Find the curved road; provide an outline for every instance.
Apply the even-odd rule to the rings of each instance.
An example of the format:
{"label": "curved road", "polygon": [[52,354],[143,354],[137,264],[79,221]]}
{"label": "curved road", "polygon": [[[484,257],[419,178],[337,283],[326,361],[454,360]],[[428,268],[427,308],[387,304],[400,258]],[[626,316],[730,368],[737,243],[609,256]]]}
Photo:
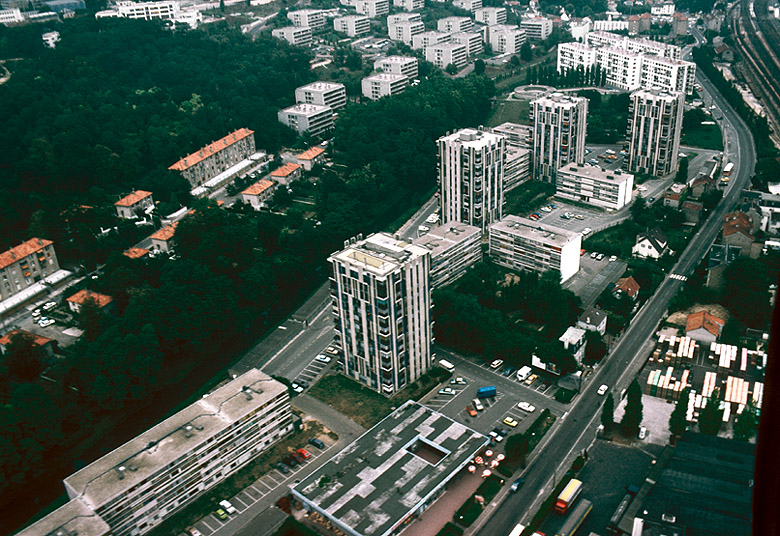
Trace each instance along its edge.
{"label": "curved road", "polygon": [[[517,522],[527,523],[575,456],[592,443],[599,420],[602,397],[596,394],[597,385],[608,384],[617,398],[621,390],[627,387],[643,364],[649,348],[643,348],[654,334],[658,323],[665,313],[669,302],[679,289],[681,281],[667,276],[655,293],[639,311],[608,357],[568,413],[559,420],[531,458],[530,469],[525,473],[526,482],[521,491],[514,495],[503,494],[498,496],[470,533],[485,536],[500,536],[508,534]],[[672,273],[688,276],[707,253],[718,234],[724,216],[737,202],[740,191],[748,185],[754,169],[756,156],[752,134],[746,125],[710,82],[707,78],[697,72],[697,80],[707,92],[709,98],[722,113],[721,125],[727,139],[724,154],[735,166],[736,173],[724,194],[723,199],[684,250]]]}

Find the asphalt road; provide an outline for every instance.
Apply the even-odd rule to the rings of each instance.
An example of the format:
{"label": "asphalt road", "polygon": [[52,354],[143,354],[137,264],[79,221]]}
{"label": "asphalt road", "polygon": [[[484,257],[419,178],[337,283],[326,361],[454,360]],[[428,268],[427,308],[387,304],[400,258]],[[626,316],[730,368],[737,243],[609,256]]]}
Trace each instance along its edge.
{"label": "asphalt road", "polygon": [[[608,384],[615,395],[628,385],[641,366],[658,323],[666,311],[669,302],[681,285],[681,281],[667,277],[656,292],[640,310],[613,349],[609,357],[599,369],[568,414],[559,421],[540,447],[525,475],[527,481],[521,491],[501,502],[501,495],[489,506],[491,510],[473,532],[486,536],[508,534],[513,526],[519,522],[527,523],[572,459],[592,442],[598,422],[602,398],[595,393],[600,384]],[[726,148],[727,157],[734,162],[737,171],[734,179],[726,190],[722,201],[686,247],[672,273],[688,276],[706,253],[718,234],[724,214],[732,209],[741,190],[747,186],[755,165],[755,148],[752,136],[745,124],[705,77],[697,72],[697,81],[703,86],[711,100],[722,113],[721,125],[724,131],[734,133]]]}

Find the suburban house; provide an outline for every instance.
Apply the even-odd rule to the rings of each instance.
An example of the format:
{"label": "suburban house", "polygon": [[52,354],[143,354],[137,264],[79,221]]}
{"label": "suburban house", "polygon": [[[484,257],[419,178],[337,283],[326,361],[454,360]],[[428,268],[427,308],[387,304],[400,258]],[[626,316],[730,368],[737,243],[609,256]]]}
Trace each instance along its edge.
{"label": "suburban house", "polygon": [[151,192],[141,190],[137,190],[124,197],[115,203],[117,214],[119,218],[128,219],[136,218],[145,213],[149,213],[155,206]]}
{"label": "suburban house", "polygon": [[146,257],[149,253],[148,249],[136,247],[131,247],[122,253],[129,258],[134,259],[138,259]]}
{"label": "suburban house", "polygon": [[174,239],[175,232],[178,222],[171,223],[172,224],[162,228],[157,231],[150,236],[152,243],[153,251],[158,252],[162,251],[168,253],[172,252],[175,244]]}
{"label": "suburban house", "polygon": [[691,196],[696,199],[700,199],[705,194],[716,189],[716,185],[715,180],[706,175],[700,175],[695,178],[691,184],[689,191]]}
{"label": "suburban house", "polygon": [[723,233],[723,242],[730,245],[740,247],[742,255],[750,255],[753,243],[752,226],[752,222],[747,214],[740,212],[727,214],[724,218]]}
{"label": "suburban house", "polygon": [[703,204],[698,201],[688,200],[684,201],[681,208],[686,222],[697,224],[700,221],[703,210]]}
{"label": "suburban house", "polygon": [[603,336],[606,332],[607,321],[608,315],[600,309],[596,307],[590,307],[580,316],[577,322],[577,327],[585,330],[597,332]]}
{"label": "suburban house", "polygon": [[672,208],[679,208],[680,204],[682,200],[686,190],[686,186],[682,184],[673,184],[665,191],[664,196],[663,204]]}
{"label": "suburban house", "polygon": [[243,191],[242,194],[243,202],[252,206],[256,210],[260,210],[263,204],[267,202],[271,197],[273,195],[275,183],[273,181],[266,179],[262,179]]}
{"label": "suburban house", "polygon": [[702,310],[698,312],[688,315],[686,325],[686,336],[703,343],[712,343],[716,341],[720,335],[725,324],[725,321]]}
{"label": "suburban house", "polygon": [[322,163],[325,158],[325,149],[319,146],[315,146],[310,148],[302,153],[295,156],[296,161],[307,171],[311,171],[314,165]]}
{"label": "suburban house", "polygon": [[718,290],[722,290],[724,282],[723,275],[727,266],[741,255],[741,248],[727,244],[713,244],[710,250],[708,258],[707,281],[706,283],[708,287]]}
{"label": "suburban house", "polygon": [[288,162],[270,173],[271,178],[281,184],[286,185],[295,180],[300,178],[302,174],[302,167],[300,163]]}
{"label": "suburban house", "polygon": [[624,294],[628,295],[633,301],[637,300],[640,288],[640,286],[632,276],[629,276],[618,280],[612,290],[613,294],[617,295]]}
{"label": "suburban house", "polygon": [[74,313],[78,314],[83,304],[89,300],[93,300],[97,305],[100,311],[104,313],[108,313],[113,312],[115,306],[113,298],[110,296],[90,291],[86,289],[82,289],[75,294],[67,298],[66,301],[70,310]]}
{"label": "suburban house", "polygon": [[569,350],[573,355],[577,362],[581,363],[585,353],[585,348],[587,342],[585,336],[587,330],[576,327],[570,326],[558,340],[563,343],[565,349]]}
{"label": "suburban house", "polygon": [[657,259],[661,257],[666,250],[668,243],[668,239],[657,227],[638,235],[635,245],[632,249],[632,254],[640,257]]}
{"label": "suburban house", "polygon": [[57,341],[34,333],[19,329],[17,329],[1,337],[0,338],[0,355],[4,355],[7,350],[7,346],[11,342],[11,338],[16,335],[21,334],[30,337],[37,346],[41,347],[45,354],[50,357],[56,353],[57,349]]}

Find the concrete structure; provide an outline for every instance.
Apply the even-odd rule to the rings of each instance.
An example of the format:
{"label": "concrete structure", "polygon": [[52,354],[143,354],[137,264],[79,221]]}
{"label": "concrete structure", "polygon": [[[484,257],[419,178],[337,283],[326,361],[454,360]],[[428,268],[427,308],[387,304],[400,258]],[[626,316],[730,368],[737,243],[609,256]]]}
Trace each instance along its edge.
{"label": "concrete structure", "polygon": [[282,123],[296,131],[300,136],[306,132],[313,136],[320,136],[332,130],[334,126],[333,109],[328,106],[313,104],[297,104],[278,112],[278,120]]}
{"label": "concrete structure", "polygon": [[243,202],[252,206],[255,210],[259,210],[265,206],[273,194],[275,185],[273,181],[266,179],[262,179],[241,192],[242,196]]}
{"label": "concrete structure", "polygon": [[631,103],[629,109],[626,155],[623,166],[627,171],[649,174],[661,177],[669,175],[677,171],[679,163],[678,158],[684,106],[684,95],[680,92],[663,92],[652,90],[641,90],[631,94]]}
{"label": "concrete structure", "polygon": [[562,343],[565,349],[570,351],[577,362],[577,363],[581,363],[584,356],[587,343],[585,336],[586,330],[581,328],[570,326],[558,340]]}
{"label": "concrete structure", "polygon": [[521,269],[538,272],[553,270],[560,273],[562,283],[578,272],[580,264],[581,234],[537,222],[529,223],[517,216],[508,215],[501,221],[490,226],[489,231],[489,255],[498,264],[514,270]]}
{"label": "concrete structure", "polygon": [[292,430],[292,420],[287,387],[254,368],[228,383],[65,479],[64,483],[70,502],[21,532],[21,536],[56,534],[64,528],[89,536],[124,536],[145,534],[208,490],[240,469]]}
{"label": "concrete structure", "polygon": [[124,18],[148,20],[162,19],[163,20],[173,20],[179,13],[180,8],[178,2],[171,0],[164,0],[153,2],[143,2],[123,1],[117,2],[113,9],[109,10],[99,11],[95,14],[96,19],[117,17]]}
{"label": "concrete structure", "polygon": [[155,204],[151,192],[141,190],[137,190],[114,203],[116,208],[118,217],[124,219],[130,219],[135,218],[144,213],[154,208]]}
{"label": "concrete structure", "polygon": [[363,96],[371,100],[377,100],[383,97],[395,95],[403,92],[406,88],[409,82],[409,78],[405,75],[385,73],[380,73],[364,78],[361,83],[362,91]]}
{"label": "concrete structure", "polygon": [[531,101],[530,112],[534,126],[532,142],[533,146],[533,175],[535,179],[555,184],[558,170],[570,162],[583,163],[585,154],[586,122],[588,103],[586,98],[555,93]]}
{"label": "concrete structure", "polygon": [[501,135],[505,137],[507,145],[527,149],[532,149],[533,127],[516,123],[507,122],[492,128],[492,132]]}
{"label": "concrete structure", "polygon": [[668,239],[657,227],[646,231],[637,236],[636,242],[632,249],[632,254],[639,257],[658,259],[665,253],[668,245]]}
{"label": "concrete structure", "polygon": [[381,58],[375,61],[374,66],[375,70],[391,74],[402,75],[406,76],[410,79],[415,79],[418,75],[418,61],[416,57],[398,56],[392,56]]}
{"label": "concrete structure", "polygon": [[314,104],[322,106],[328,106],[334,110],[338,110],[345,107],[347,99],[345,86],[340,83],[318,81],[298,88],[295,91],[296,102],[301,103]]}
{"label": "concrete structure", "polygon": [[621,31],[629,29],[629,21],[625,20],[597,20],[593,22],[593,30],[598,32],[599,31]]}
{"label": "concrete structure", "polygon": [[454,65],[459,70],[466,66],[468,60],[467,45],[454,43],[443,43],[432,45],[425,48],[425,59],[441,69],[446,69],[450,64]]}
{"label": "concrete structure", "polygon": [[504,180],[503,185],[504,193],[518,186],[530,178],[531,174],[531,151],[520,147],[512,146],[507,143],[505,147]]}
{"label": "concrete structure", "polygon": [[358,13],[365,15],[371,18],[375,18],[389,13],[389,0],[356,0],[355,7]]}
{"label": "concrete structure", "polygon": [[478,56],[484,52],[484,46],[481,34],[476,32],[462,32],[450,34],[450,42],[452,43],[465,45],[467,50],[467,56],[470,57]]}
{"label": "concrete structure", "polygon": [[437,30],[446,33],[470,32],[473,28],[473,19],[466,17],[462,17],[453,16],[437,20]]}
{"label": "concrete structure", "polygon": [[557,49],[557,72],[564,73],[570,69],[576,69],[581,66],[585,69],[592,69],[597,63],[597,49],[580,42],[560,43]]}
{"label": "concrete structure", "polygon": [[601,336],[605,335],[606,331],[608,316],[604,311],[596,307],[590,307],[580,316],[577,322],[577,327],[589,331],[593,331],[598,332]]}
{"label": "concrete structure", "polygon": [[42,34],[42,38],[44,45],[48,48],[55,48],[57,43],[61,40],[60,32],[56,31],[51,31]]}
{"label": "concrete structure", "polygon": [[362,240],[345,243],[345,249],[330,256],[329,261],[332,265],[331,288],[336,336],[341,341],[343,373],[385,396],[390,396],[415,381],[432,366],[431,288],[430,283],[431,257],[428,249],[395,239],[388,234],[379,233]]}
{"label": "concrete structure", "polygon": [[362,15],[349,15],[342,17],[338,17],[334,19],[334,31],[344,33],[350,37],[354,37],[366,34],[370,32],[370,21],[369,17]]}
{"label": "concrete structure", "polygon": [[456,7],[472,13],[476,12],[478,9],[482,8],[482,0],[453,0],[452,5]]}
{"label": "concrete structure", "polygon": [[294,26],[311,28],[313,31],[325,28],[326,23],[324,11],[316,9],[302,9],[304,10],[291,11],[287,13],[287,18],[291,21]]}
{"label": "concrete structure", "polygon": [[414,240],[414,244],[430,250],[431,254],[431,264],[430,283],[432,289],[451,284],[464,274],[472,266],[482,260],[481,238],[482,232],[480,228],[457,222],[452,222],[433,228],[426,234]]}
{"label": "concrete structure", "polygon": [[272,30],[272,36],[286,41],[292,45],[297,46],[310,46],[312,42],[312,29],[307,27],[288,26],[288,27],[277,28]]}
{"label": "concrete structure", "polygon": [[583,164],[570,163],[557,171],[556,196],[560,198],[580,202],[601,208],[618,210],[631,203],[634,178],[631,174],[619,170],[611,171],[600,167]]}
{"label": "concrete structure", "polygon": [[296,162],[302,166],[304,170],[311,171],[316,164],[324,163],[325,157],[325,149],[320,146],[314,146],[295,156]]}
{"label": "concrete structure", "polygon": [[640,86],[645,89],[653,89],[669,91],[678,91],[690,95],[694,92],[696,65],[691,62],[649,55],[643,55],[640,73]]}
{"label": "concrete structure", "polygon": [[16,8],[11,9],[4,9],[0,10],[0,24],[7,25],[23,22],[24,18],[21,13],[20,9]]}
{"label": "concrete structure", "polygon": [[507,12],[505,7],[484,7],[474,11],[474,19],[478,22],[482,23],[488,26],[506,23],[507,17]]}
{"label": "concrete structure", "polygon": [[688,31],[688,19],[685,14],[681,13],[674,13],[672,21],[672,34],[677,37],[687,35]]}
{"label": "concrete structure", "polygon": [[533,18],[523,18],[519,27],[526,32],[528,39],[533,40],[542,40],[546,39],[551,35],[553,27],[553,20],[541,17],[537,17]]}
{"label": "concrete structure", "polygon": [[492,133],[473,129],[463,129],[438,139],[440,197],[442,223],[461,222],[480,228],[484,234],[489,225],[500,220],[502,216],[505,144],[504,137]]}
{"label": "concrete structure", "polygon": [[688,315],[686,323],[686,328],[685,333],[687,337],[705,343],[713,343],[717,341],[725,325],[725,321],[703,310]]}
{"label": "concrete structure", "polygon": [[242,128],[229,134],[218,141],[214,142],[183,158],[167,169],[174,171],[178,171],[190,184],[194,188],[200,186],[255,154],[254,132],[246,128]]}
{"label": "concrete structure", "polygon": [[425,31],[413,36],[411,45],[412,49],[424,51],[427,47],[439,44],[450,42],[450,34],[431,30],[432,31]]}
{"label": "concrete structure", "polygon": [[303,166],[296,162],[288,162],[273,171],[268,175],[278,183],[286,185],[298,179],[302,176],[302,172]]}
{"label": "concrete structure", "polygon": [[415,11],[424,9],[425,5],[425,0],[393,0],[393,6],[403,9],[406,11]]}
{"label": "concrete structure", "polygon": [[101,313],[108,313],[115,310],[115,306],[113,298],[110,296],[90,291],[86,289],[82,289],[66,299],[69,310],[76,314],[79,314],[83,305],[89,301],[91,301],[97,306]]}
{"label": "concrete structure", "polygon": [[521,29],[495,29],[492,26],[489,30],[489,41],[494,53],[503,54],[519,54],[522,47],[526,40],[526,33]]}
{"label": "concrete structure", "polygon": [[160,252],[167,253],[172,253],[175,246],[174,236],[175,238],[175,232],[178,222],[173,222],[173,223],[160,229],[151,235],[149,236],[152,243],[152,250],[155,254]]}
{"label": "concrete structure", "polygon": [[32,238],[0,254],[0,302],[30,287],[47,276],[53,274],[59,270],[59,266],[52,241],[38,238]]}
{"label": "concrete structure", "polygon": [[388,27],[394,24],[397,24],[403,22],[422,22],[422,18],[420,13],[412,12],[402,12],[398,13],[395,13],[387,16],[386,19]]}
{"label": "concrete structure", "polygon": [[448,482],[473,461],[474,457],[489,443],[490,439],[443,415],[414,401],[409,400],[349,445],[337,455],[291,488],[292,496],[302,502],[306,510],[318,513],[341,532],[350,536],[388,536],[399,533],[405,525],[424,512],[445,490]]}
{"label": "concrete structure", "polygon": [[588,34],[586,41],[588,45],[596,47],[613,47],[639,54],[645,54],[666,57],[672,59],[681,59],[682,53],[682,49],[678,46],[643,38],[633,38],[607,32],[592,32]]}
{"label": "concrete structure", "polygon": [[412,45],[414,37],[425,32],[425,26],[423,22],[415,20],[413,21],[402,21],[388,25],[388,34],[390,38],[397,41],[401,41],[408,45]]}

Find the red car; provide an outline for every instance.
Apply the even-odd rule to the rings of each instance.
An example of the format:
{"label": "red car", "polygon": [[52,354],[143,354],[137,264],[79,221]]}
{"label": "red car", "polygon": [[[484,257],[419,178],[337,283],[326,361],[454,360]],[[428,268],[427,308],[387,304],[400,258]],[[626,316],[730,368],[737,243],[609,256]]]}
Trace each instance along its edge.
{"label": "red car", "polygon": [[303,457],[304,459],[308,459],[312,456],[311,455],[308,451],[303,448],[301,448],[297,450],[297,453]]}
{"label": "red car", "polygon": [[471,406],[467,405],[466,408],[467,413],[472,417],[476,417],[477,415],[477,413]]}

